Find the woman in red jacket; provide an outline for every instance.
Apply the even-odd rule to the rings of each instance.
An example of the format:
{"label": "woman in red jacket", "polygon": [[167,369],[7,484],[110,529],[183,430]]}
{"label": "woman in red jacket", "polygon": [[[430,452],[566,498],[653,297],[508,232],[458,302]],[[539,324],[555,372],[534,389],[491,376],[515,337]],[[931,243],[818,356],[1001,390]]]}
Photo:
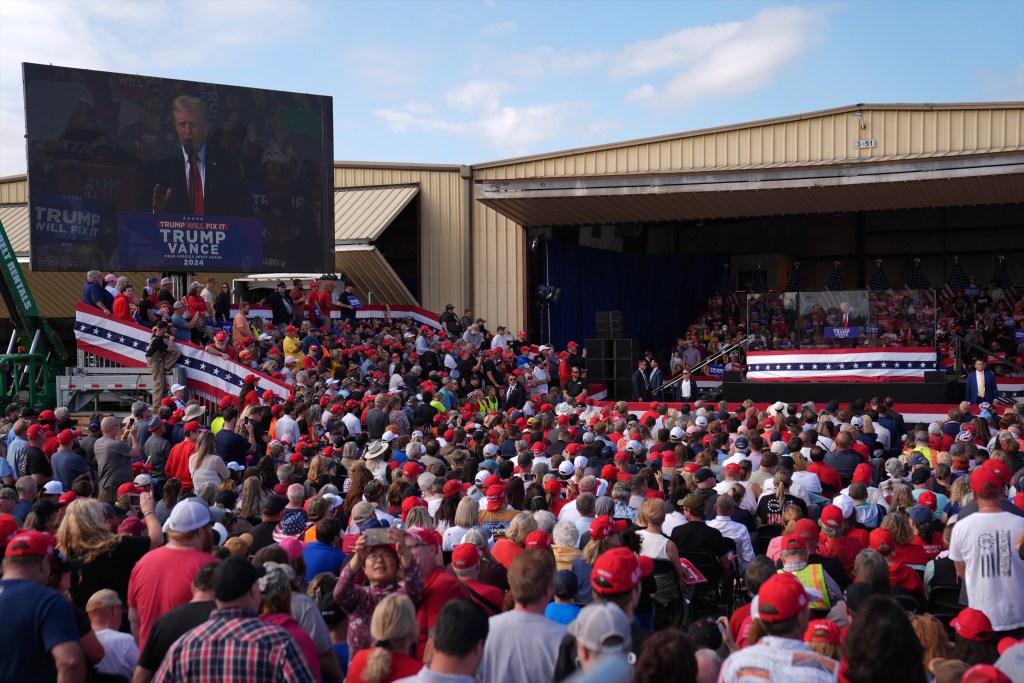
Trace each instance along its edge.
{"label": "woman in red jacket", "polygon": [[118,293],[114,300],[112,311],[115,317],[128,322],[135,322],[132,310],[134,303],[134,292],[133,287],[128,281],[126,277],[119,278],[117,287]]}

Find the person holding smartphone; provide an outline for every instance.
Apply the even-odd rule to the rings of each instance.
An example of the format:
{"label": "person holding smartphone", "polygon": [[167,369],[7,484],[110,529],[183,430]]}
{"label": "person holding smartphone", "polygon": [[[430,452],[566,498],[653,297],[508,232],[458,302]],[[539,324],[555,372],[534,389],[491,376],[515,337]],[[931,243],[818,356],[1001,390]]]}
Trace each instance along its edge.
{"label": "person holding smartphone", "polygon": [[223,413],[224,421],[222,427],[215,436],[216,452],[226,463],[234,462],[243,467],[247,466],[249,457],[256,455],[258,448],[253,424],[249,417],[242,418],[241,424],[239,424],[239,410],[234,407],[227,407]]}
{"label": "person holding smartphone", "polygon": [[[380,522],[374,519],[366,523],[356,544],[351,558],[343,567],[333,594],[336,602],[349,616],[348,640],[350,659],[360,650],[373,646],[373,638],[370,632],[370,623],[374,610],[383,598],[393,593],[405,593],[416,605],[422,600],[424,589],[423,578],[407,544],[405,531],[394,527],[382,527]],[[369,585],[363,585],[363,577],[368,580]]]}

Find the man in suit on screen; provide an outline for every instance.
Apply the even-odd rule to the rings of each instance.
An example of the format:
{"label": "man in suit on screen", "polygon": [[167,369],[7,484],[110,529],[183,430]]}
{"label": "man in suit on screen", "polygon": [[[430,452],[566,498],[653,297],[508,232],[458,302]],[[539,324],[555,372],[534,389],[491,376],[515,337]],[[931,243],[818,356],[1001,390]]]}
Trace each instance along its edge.
{"label": "man in suit on screen", "polygon": [[154,213],[172,213],[196,216],[252,216],[251,200],[243,184],[237,160],[227,159],[209,140],[210,125],[206,105],[198,98],[183,94],[172,101],[172,113],[175,129],[180,145],[172,156],[157,163],[151,188],[151,208]]}

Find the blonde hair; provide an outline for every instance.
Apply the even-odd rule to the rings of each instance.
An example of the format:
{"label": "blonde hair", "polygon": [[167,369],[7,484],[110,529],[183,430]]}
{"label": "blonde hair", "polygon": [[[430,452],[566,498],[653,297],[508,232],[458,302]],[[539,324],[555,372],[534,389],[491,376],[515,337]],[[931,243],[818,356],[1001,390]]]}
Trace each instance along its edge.
{"label": "blonde hair", "polygon": [[198,470],[202,465],[206,458],[216,453],[216,446],[214,436],[212,431],[200,432],[200,434],[196,441],[195,450],[191,458],[190,464],[193,470]]}
{"label": "blonde hair", "polygon": [[454,520],[454,526],[465,528],[470,528],[477,525],[479,512],[479,502],[474,498],[467,496],[460,501],[456,509]]}
{"label": "blonde hair", "polygon": [[890,509],[894,510],[900,507],[904,507],[908,509],[916,504],[911,491],[910,487],[903,485],[898,485],[893,487],[892,492],[892,499],[890,503]]}
{"label": "blonde hair", "polygon": [[875,434],[875,430],[872,419],[867,415],[861,415],[863,423],[861,430],[862,433],[867,434]]}
{"label": "blonde hair", "polygon": [[665,504],[663,500],[653,498],[644,501],[640,511],[643,515],[648,526],[654,526],[661,527],[665,519]]}
{"label": "blonde hair", "polygon": [[411,508],[407,514],[404,522],[405,528],[417,527],[421,527],[432,530],[436,528],[435,520],[430,515],[428,509],[421,506]]}
{"label": "blonde hair", "polygon": [[841,657],[841,650],[839,645],[831,643],[811,642],[805,642],[805,645],[811,650],[821,655],[838,661]]}
{"label": "blonde hair", "polygon": [[404,652],[419,638],[419,628],[416,618],[416,610],[411,600],[404,594],[392,593],[380,601],[374,610],[370,626],[370,633],[376,643],[368,657],[361,678],[367,683],[381,683],[389,677],[392,671],[392,652]]}
{"label": "blonde hair", "polygon": [[82,559],[87,565],[118,544],[123,537],[110,533],[101,502],[90,498],[79,498],[69,504],[56,536],[58,549],[70,557]]}
{"label": "blonde hair", "polygon": [[892,534],[896,545],[900,546],[912,543],[914,539],[914,534],[908,515],[905,513],[894,511],[886,515],[881,522],[880,527],[889,530]]}
{"label": "blonde hair", "polygon": [[529,512],[520,512],[511,521],[506,534],[507,540],[519,546],[523,546],[528,535],[537,529],[537,522]]}
{"label": "blonde hair", "polygon": [[307,473],[307,481],[311,483],[316,481],[322,475],[328,473],[332,462],[325,456],[319,454],[312,457]]}

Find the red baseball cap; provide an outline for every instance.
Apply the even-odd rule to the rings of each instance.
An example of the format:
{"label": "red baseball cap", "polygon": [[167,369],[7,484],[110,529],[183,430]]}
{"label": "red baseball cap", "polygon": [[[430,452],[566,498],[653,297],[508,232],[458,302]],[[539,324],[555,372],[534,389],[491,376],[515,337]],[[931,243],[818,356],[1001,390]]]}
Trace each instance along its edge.
{"label": "red baseball cap", "polygon": [[78,498],[77,494],[72,491],[68,491],[58,497],[58,501],[61,506],[67,505],[69,504]]}
{"label": "red baseball cap", "polygon": [[32,424],[27,428],[25,433],[28,440],[33,440],[37,439],[42,435],[43,429],[41,425],[37,424]]}
{"label": "red baseball cap", "polygon": [[551,537],[545,531],[537,530],[528,535],[525,540],[525,548],[532,549],[547,549],[551,547],[553,543]]}
{"label": "red baseball cap", "polygon": [[990,457],[983,462],[981,466],[983,468],[994,471],[1000,478],[1000,485],[1006,485],[1012,480],[1012,474],[1008,466],[1000,460]]}
{"label": "red baseball cap", "polygon": [[411,476],[418,476],[423,470],[422,466],[417,461],[410,460],[403,464],[402,470],[403,474]]}
{"label": "red baseball cap", "polygon": [[682,469],[684,472],[691,473],[695,473],[699,470],[699,466],[694,462],[692,461],[685,464]]}
{"label": "red baseball cap", "polygon": [[772,576],[762,584],[758,592],[758,598],[759,604],[758,611],[760,620],[770,623],[782,621],[794,617],[810,604],[806,591],[800,581],[793,575],[789,573],[780,573]]}
{"label": "red baseball cap", "polygon": [[482,483],[485,491],[493,486],[503,486],[502,480],[499,475],[495,474],[491,474],[485,478]]}
{"label": "red baseball cap", "polygon": [[644,576],[650,575],[654,570],[653,560],[647,557],[637,557],[630,549],[620,546],[609,550],[600,555],[595,562],[591,572],[591,584],[594,591],[600,594],[615,594],[624,593],[634,588]]}
{"label": "red baseball cap", "polygon": [[852,481],[864,483],[865,485],[869,484],[872,473],[872,469],[870,465],[866,463],[861,463],[856,466],[853,476]]}
{"label": "red baseball cap", "polygon": [[568,415],[559,415],[557,418],[557,424],[561,426],[567,425],[569,421]]}
{"label": "red baseball cap", "polygon": [[457,496],[462,491],[468,490],[472,485],[469,483],[464,483],[453,479],[445,483],[443,489],[443,493],[446,498]]}
{"label": "red baseball cap", "polygon": [[487,504],[488,510],[493,511],[499,509],[504,502],[505,490],[503,486],[495,485],[487,488],[486,492]]}
{"label": "red baseball cap", "polygon": [[228,338],[226,333],[222,331],[221,332],[217,332],[215,335],[215,341],[223,341],[227,339]]}
{"label": "red baseball cap", "polygon": [[120,496],[130,494],[138,494],[143,493],[144,489],[135,486],[133,482],[126,482],[121,484],[117,490],[117,495]]}
{"label": "red baseball cap", "polygon": [[961,680],[962,683],[1013,683],[1012,679],[1005,673],[992,664],[983,664],[977,664],[967,669],[963,674]]}
{"label": "red baseball cap", "polygon": [[33,530],[27,530],[10,537],[4,557],[33,556],[53,556],[54,551],[51,536],[45,533]]}
{"label": "red baseball cap", "polygon": [[838,645],[841,643],[839,627],[833,622],[827,619],[816,619],[810,621],[804,634],[803,639],[806,644],[811,642]]}
{"label": "red baseball cap", "polygon": [[451,563],[453,568],[461,570],[468,569],[478,564],[482,556],[481,552],[473,543],[462,543],[454,547]]}
{"label": "red baseball cap", "polygon": [[545,451],[545,447],[543,442],[539,441],[532,444],[531,449],[532,453],[541,453]]}
{"label": "red baseball cap", "polygon": [[419,507],[427,507],[426,502],[421,498],[417,496],[411,496],[402,500],[401,511],[401,520],[404,522],[408,513],[414,508]]}
{"label": "red baseball cap", "polygon": [[821,523],[826,526],[833,528],[839,528],[843,526],[845,522],[842,511],[838,506],[829,504],[821,510],[820,517]]}
{"label": "red baseball cap", "polygon": [[604,515],[598,517],[592,521],[589,529],[591,540],[600,540],[605,538],[614,533],[622,532],[627,527],[627,520],[613,520],[609,515]]}
{"label": "red baseball cap", "polygon": [[876,528],[869,533],[869,542],[870,548],[877,551],[883,555],[887,555],[893,551],[895,547],[895,543],[893,535],[889,530],[882,528]]}
{"label": "red baseball cap", "polygon": [[442,544],[442,538],[440,534],[434,530],[421,527],[411,527],[406,532],[420,542],[439,548]]}
{"label": "red baseball cap", "polygon": [[805,540],[818,537],[818,526],[813,520],[806,518],[799,518],[794,524],[793,534],[796,535]]}
{"label": "red baseball cap", "polygon": [[81,436],[81,432],[78,430],[65,429],[57,435],[57,440],[60,445],[70,445],[73,441]]}
{"label": "red baseball cap", "polygon": [[185,432],[195,432],[199,431],[200,427],[199,423],[196,421],[190,421],[184,425],[183,430]]}
{"label": "red baseball cap", "polygon": [[678,459],[674,451],[672,451],[665,449],[667,450],[662,451],[662,466],[666,468],[675,468],[678,463]]}
{"label": "red baseball cap", "polygon": [[304,462],[304,458],[301,452],[293,452],[289,457],[289,462],[294,465],[295,464],[299,464]]}
{"label": "red baseball cap", "polygon": [[976,494],[989,494],[998,493],[1002,487],[1002,480],[995,468],[982,466],[977,468],[970,473],[970,479],[972,492]]}
{"label": "red baseball cap", "polygon": [[653,401],[649,404],[649,408],[652,410],[656,410],[659,406],[659,402],[655,401]]}
{"label": "red baseball cap", "polygon": [[614,459],[615,463],[622,462],[628,462],[630,458],[630,454],[624,451],[620,451],[615,454]]}
{"label": "red baseball cap", "polygon": [[561,482],[557,479],[550,479],[544,483],[543,488],[545,492],[560,494],[563,490]]}
{"label": "red baseball cap", "polygon": [[613,464],[607,464],[603,466],[601,473],[601,478],[606,480],[610,480],[616,476],[616,470]]}
{"label": "red baseball cap", "polygon": [[923,506],[928,507],[933,513],[937,508],[937,497],[935,493],[931,491],[925,490],[920,493],[917,500],[917,504]]}
{"label": "red baseball cap", "polygon": [[38,416],[38,421],[42,422],[47,421],[56,421],[56,416],[53,410],[46,409],[40,412]]}
{"label": "red baseball cap", "polygon": [[728,473],[736,473],[740,471],[740,467],[739,464],[734,462],[734,463],[725,464],[724,471]]}
{"label": "red baseball cap", "polygon": [[784,551],[791,550],[807,550],[804,538],[798,534],[794,533],[792,534],[784,535],[781,540],[781,545],[780,550]]}
{"label": "red baseball cap", "polygon": [[980,642],[989,641],[993,636],[993,628],[990,620],[983,612],[969,607],[964,609],[949,623],[957,634],[969,640]]}

